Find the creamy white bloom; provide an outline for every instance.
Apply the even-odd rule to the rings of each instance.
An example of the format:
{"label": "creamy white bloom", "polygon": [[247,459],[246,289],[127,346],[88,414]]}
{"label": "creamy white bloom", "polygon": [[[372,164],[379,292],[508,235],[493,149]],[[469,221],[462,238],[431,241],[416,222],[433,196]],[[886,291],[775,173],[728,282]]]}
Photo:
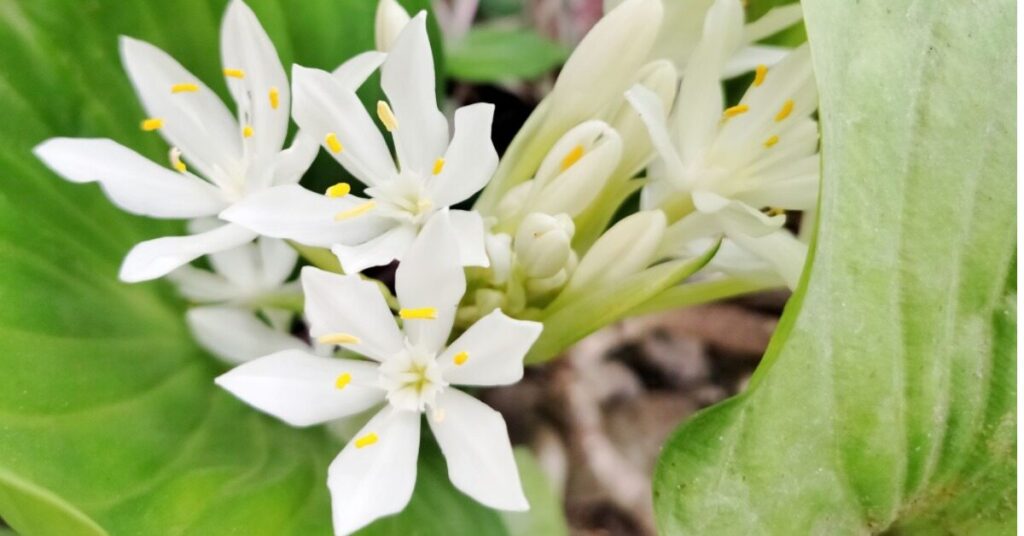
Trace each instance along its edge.
{"label": "creamy white bloom", "polygon": [[[140,123],[144,131],[157,131],[172,147],[169,154],[170,170],[109,139],[81,139],[53,138],[35,148],[36,155],[65,179],[75,182],[97,182],[116,205],[129,212],[159,218],[192,218],[216,216],[223,209],[253,193],[277,185],[296,183],[315,157],[316,142],[300,135],[289,149],[282,150],[289,123],[290,96],[287,78],[271,41],[248,6],[240,0],[233,0],[227,9],[221,30],[221,48],[224,73],[238,110],[237,120],[215,93],[163,51],[150,44],[124,36],[119,44],[123,63],[149,117]],[[254,240],[256,233],[241,226],[223,224],[195,235],[160,238],[141,243],[131,250],[122,266],[120,278],[132,282],[155,279],[205,254],[227,250]]]}
{"label": "creamy white bloom", "polygon": [[[435,213],[469,198],[485,185],[497,167],[498,157],[490,138],[493,104],[474,104],[455,111],[455,135],[449,140],[448,122],[437,107],[433,60],[425,25],[426,13],[420,13],[409,23],[395,41],[382,67],[382,87],[390,102],[379,101],[376,113],[381,124],[392,134],[398,158],[397,165],[373,119],[368,115],[352,88],[337,83],[328,73],[296,66],[293,71],[295,95],[294,119],[304,131],[320,140],[327,151],[355,177],[367,186],[365,198],[350,193],[350,185],[341,182],[322,195],[291,185],[271,189],[232,207],[221,216],[266,235],[291,239],[311,246],[332,247],[348,273],[402,259],[425,222]],[[483,220],[476,212],[452,210],[450,216],[459,235],[463,265],[486,266]]]}
{"label": "creamy white bloom", "polygon": [[307,267],[301,273],[311,334],[323,343],[337,344],[368,358],[361,360],[316,357],[300,351],[284,351],[249,362],[217,378],[217,383],[248,403],[295,426],[308,426],[352,415],[384,403],[384,407],[360,431],[331,464],[328,480],[333,499],[334,530],[339,534],[352,533],[377,518],[401,511],[409,500],[415,483],[421,416],[423,412],[447,460],[449,476],[456,487],[487,506],[507,510],[527,510],[504,421],[496,411],[452,386],[487,386],[514,383],[523,376],[523,357],[540,333],[542,324],[511,319],[497,310],[471,326],[451,344],[446,344],[466,285],[455,234],[445,210],[429,220],[399,266],[395,280],[403,327],[399,328],[377,286],[354,275],[338,275]]}
{"label": "creamy white bloom", "polygon": [[612,283],[642,270],[658,259],[658,249],[666,229],[666,217],[660,210],[639,211],[624,218],[607,230],[584,255],[572,276],[563,294],[584,294],[588,289]]}

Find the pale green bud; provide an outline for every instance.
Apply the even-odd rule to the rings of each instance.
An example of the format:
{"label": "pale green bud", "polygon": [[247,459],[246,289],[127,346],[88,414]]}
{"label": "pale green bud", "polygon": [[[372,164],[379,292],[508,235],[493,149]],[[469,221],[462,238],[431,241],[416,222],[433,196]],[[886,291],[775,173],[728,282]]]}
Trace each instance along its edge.
{"label": "pale green bud", "polygon": [[665,215],[659,210],[640,211],[621,220],[602,235],[580,261],[579,265],[573,274],[565,293],[575,293],[622,279],[642,270],[656,260],[658,248],[664,234],[667,223]]}
{"label": "pale green bud", "polygon": [[379,0],[375,17],[375,44],[377,51],[388,52],[395,40],[411,19],[406,10],[395,0]]}
{"label": "pale green bud", "polygon": [[552,214],[565,213],[572,217],[578,215],[595,199],[619,164],[622,153],[622,139],[614,129],[602,121],[593,120],[582,123],[565,134],[551,149],[538,170],[526,204],[530,211]]}
{"label": "pale green bud", "polygon": [[524,218],[517,231],[514,246],[516,262],[528,278],[542,279],[552,277],[565,267],[572,251],[571,243],[575,228],[572,220],[565,213],[552,216],[541,213],[531,213]]}

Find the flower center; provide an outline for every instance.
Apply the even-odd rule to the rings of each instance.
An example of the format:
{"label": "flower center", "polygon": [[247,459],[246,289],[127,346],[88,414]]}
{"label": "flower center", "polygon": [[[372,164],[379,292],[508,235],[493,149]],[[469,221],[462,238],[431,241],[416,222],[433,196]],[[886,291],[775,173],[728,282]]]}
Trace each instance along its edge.
{"label": "flower center", "polygon": [[383,183],[367,189],[367,193],[379,202],[378,214],[416,225],[422,225],[434,213],[436,208],[432,200],[428,197],[425,187],[425,182],[418,174],[410,172],[402,172],[397,179]]}
{"label": "flower center", "polygon": [[407,344],[405,351],[389,359],[380,366],[380,386],[387,391],[387,401],[397,409],[413,411],[423,411],[428,406],[433,406],[438,394],[442,392],[448,384],[443,379],[434,355]]}

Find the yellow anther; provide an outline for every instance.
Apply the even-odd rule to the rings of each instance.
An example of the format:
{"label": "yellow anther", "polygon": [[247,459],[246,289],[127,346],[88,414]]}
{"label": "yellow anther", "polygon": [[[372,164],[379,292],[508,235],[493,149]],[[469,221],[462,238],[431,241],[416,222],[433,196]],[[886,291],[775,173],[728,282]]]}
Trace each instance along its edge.
{"label": "yellow anther", "polygon": [[181,173],[185,173],[187,170],[186,164],[182,161],[181,156],[181,151],[176,147],[172,147],[169,153],[169,157],[172,167]]}
{"label": "yellow anther", "polygon": [[740,115],[749,111],[749,106],[745,104],[738,104],[740,105],[733,106],[724,110],[723,115],[727,118],[734,117]]}
{"label": "yellow anther", "polygon": [[768,207],[765,213],[770,217],[773,217],[785,214],[785,209],[781,208],[773,207]]}
{"label": "yellow anther", "polygon": [[279,108],[280,102],[280,93],[277,87],[271,87],[268,96],[271,108],[275,110]]}
{"label": "yellow anther", "polygon": [[461,351],[454,356],[453,359],[454,364],[460,366],[467,362],[469,358],[469,354],[465,351]]}
{"label": "yellow anther", "polygon": [[777,135],[772,135],[772,136],[765,140],[763,144],[765,148],[770,148],[776,144],[777,144],[779,140],[779,136]]}
{"label": "yellow anther", "polygon": [[351,190],[350,184],[344,182],[340,182],[330,187],[325,191],[325,195],[332,198],[340,198],[345,196],[349,194]]}
{"label": "yellow anther", "polygon": [[241,79],[245,77],[245,71],[241,69],[228,68],[224,68],[223,71],[224,76],[228,77],[233,78]]}
{"label": "yellow anther", "polygon": [[368,446],[375,444],[379,439],[376,433],[371,432],[355,440],[355,445],[357,449],[361,449]]}
{"label": "yellow anther", "polygon": [[433,175],[437,175],[441,173],[444,167],[445,163],[445,159],[440,157],[435,160],[432,171]]}
{"label": "yellow anther", "polygon": [[787,118],[791,113],[794,107],[794,101],[790,99],[785,101],[780,110],[776,115],[774,119],[776,122],[780,122]]}
{"label": "yellow anther", "polygon": [[347,210],[337,213],[334,218],[335,221],[341,221],[359,216],[375,208],[377,202],[370,200]]}
{"label": "yellow anther", "polygon": [[321,344],[333,345],[348,344],[360,344],[360,339],[353,335],[345,333],[334,333],[332,334],[327,334],[319,337],[318,340]]}
{"label": "yellow anther", "polygon": [[163,119],[157,118],[147,118],[141,122],[141,129],[145,131],[154,131],[159,129],[163,127],[164,123]]}
{"label": "yellow anther", "polygon": [[757,66],[755,72],[755,77],[752,85],[756,87],[760,86],[764,81],[766,77],[768,71],[768,67],[762,64]]}
{"label": "yellow anther", "polygon": [[194,83],[179,83],[171,86],[171,92],[172,94],[192,92],[196,92],[199,90],[199,86]]}
{"label": "yellow anther", "polygon": [[583,145],[578,145],[569,151],[563,159],[560,166],[560,171],[565,171],[579,161],[583,156],[585,151]]}
{"label": "yellow anther", "polygon": [[351,374],[346,372],[341,374],[336,378],[335,385],[336,389],[343,389],[350,383],[352,379]]}
{"label": "yellow anther", "polygon": [[343,147],[339,140],[337,136],[334,132],[329,132],[325,137],[325,143],[330,151],[335,154],[339,153],[343,151]]}
{"label": "yellow anther", "polygon": [[253,128],[249,125],[247,125],[243,128],[242,133],[244,138],[249,138],[253,136],[254,132]]}
{"label": "yellow anther", "polygon": [[377,114],[380,120],[386,128],[388,132],[393,132],[398,129],[398,122],[389,104],[385,101],[378,101],[377,106]]}
{"label": "yellow anther", "polygon": [[433,307],[424,307],[420,308],[406,309],[404,308],[399,311],[400,318],[405,319],[428,319],[432,320],[437,318],[437,310]]}

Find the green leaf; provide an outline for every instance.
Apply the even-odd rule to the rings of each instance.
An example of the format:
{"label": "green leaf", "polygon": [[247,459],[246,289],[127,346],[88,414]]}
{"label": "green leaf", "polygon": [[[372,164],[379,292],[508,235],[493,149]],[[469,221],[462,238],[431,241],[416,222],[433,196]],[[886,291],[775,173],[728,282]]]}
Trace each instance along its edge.
{"label": "green leaf", "polygon": [[667,443],[655,476],[655,507],[662,534],[1014,534],[1016,480],[1015,185],[1014,54],[1014,3],[1009,0],[983,0],[975,3],[866,0],[855,2],[805,0],[804,5],[820,95],[824,176],[819,230],[812,263],[746,393],[695,416]]}
{"label": "green leaf", "polygon": [[532,79],[543,75],[561,64],[568,56],[568,51],[561,45],[547,39],[528,29],[473,27],[463,39],[453,45],[448,52],[446,65],[449,73],[454,78],[475,82],[491,82],[520,79]]}
{"label": "green leaf", "polygon": [[556,493],[537,460],[527,448],[515,447],[514,454],[525,493],[531,508],[525,512],[503,512],[501,515],[510,536],[568,536],[568,526],[564,514],[561,500]]}
{"label": "green leaf", "polygon": [[[226,96],[219,70],[218,26],[226,1],[137,2],[32,0],[0,2],[0,98],[5,104],[0,130],[0,443],[0,517],[23,535],[162,534],[330,534],[331,521],[325,469],[341,446],[321,429],[299,430],[288,427],[241,404],[211,382],[225,368],[197,349],[183,322],[183,305],[165,283],[126,285],[117,280],[117,267],[130,247],[143,239],[182,232],[182,223],[135,218],[116,209],[95,186],[72,185],[56,177],[30,154],[32,147],[49,136],[111,137],[162,163],[167,147],[155,136],[138,130],[142,113],[116,54],[118,33],[154,41]],[[362,0],[306,0],[299,2],[256,0],[251,3],[280,49],[282,60],[331,69],[350,55],[372,47],[373,7]],[[369,527],[369,534],[507,534],[499,516],[456,491],[449,482],[439,450],[425,438],[415,495],[406,512]],[[428,0],[416,0],[408,5],[425,7]]]}

